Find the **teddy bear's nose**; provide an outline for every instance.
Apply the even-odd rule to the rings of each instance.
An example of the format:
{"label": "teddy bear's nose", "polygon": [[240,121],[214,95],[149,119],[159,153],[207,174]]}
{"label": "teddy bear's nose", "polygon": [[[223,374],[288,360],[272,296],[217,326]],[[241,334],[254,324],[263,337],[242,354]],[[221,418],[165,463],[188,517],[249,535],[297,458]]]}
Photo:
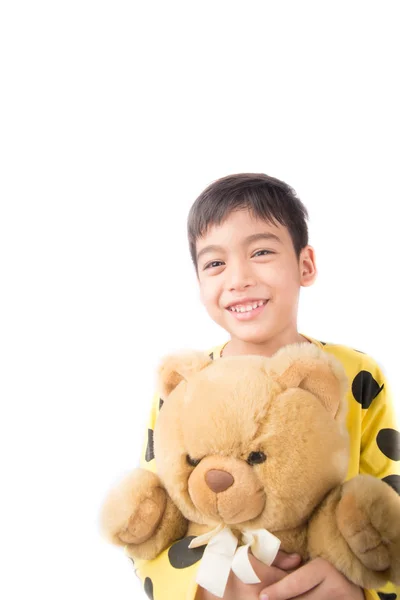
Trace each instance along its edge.
{"label": "teddy bear's nose", "polygon": [[219,470],[209,470],[205,475],[205,479],[208,486],[213,492],[218,493],[222,492],[229,488],[234,482],[233,476],[229,473],[225,471]]}

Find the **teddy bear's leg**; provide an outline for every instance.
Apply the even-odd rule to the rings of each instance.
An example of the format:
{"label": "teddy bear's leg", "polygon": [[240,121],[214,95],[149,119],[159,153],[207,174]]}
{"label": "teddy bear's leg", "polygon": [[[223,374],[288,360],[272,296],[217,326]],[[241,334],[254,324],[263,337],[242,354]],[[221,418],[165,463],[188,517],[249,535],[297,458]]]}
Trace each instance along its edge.
{"label": "teddy bear's leg", "polygon": [[311,559],[320,556],[330,562],[349,579],[359,586],[370,589],[378,589],[385,585],[387,581],[397,582],[399,578],[400,540],[400,525],[399,498],[388,485],[370,476],[358,476],[336,488],[326,497],[309,522],[308,537],[308,547]]}
{"label": "teddy bear's leg", "polygon": [[400,498],[392,488],[380,480],[368,475],[361,475],[350,480],[343,485],[342,494],[337,510],[337,523],[341,533],[354,553],[367,568],[376,571],[388,571],[390,581],[400,585]]}
{"label": "teddy bear's leg", "polygon": [[137,469],[130,474],[115,488],[110,492],[104,504],[101,516],[101,528],[106,538],[112,543],[122,546],[127,546],[127,553],[136,558],[151,559],[156,556],[171,543],[184,535],[187,528],[187,522],[169,497],[157,475],[144,469]]}

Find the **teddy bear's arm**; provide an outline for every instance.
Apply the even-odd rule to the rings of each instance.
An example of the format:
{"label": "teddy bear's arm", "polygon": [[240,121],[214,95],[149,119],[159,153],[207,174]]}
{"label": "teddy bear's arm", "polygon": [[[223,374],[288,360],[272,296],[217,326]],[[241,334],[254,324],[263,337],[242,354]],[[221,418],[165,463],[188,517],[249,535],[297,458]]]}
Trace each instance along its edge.
{"label": "teddy bear's arm", "polygon": [[400,582],[400,498],[388,485],[371,476],[359,475],[333,490],[323,502],[310,521],[308,532],[308,545],[311,558],[320,556],[329,561],[349,579],[361,587],[372,589],[379,589],[389,581],[396,583]]}
{"label": "teddy bear's arm", "polygon": [[109,494],[103,506],[101,517],[101,529],[108,541],[117,545],[126,546],[128,554],[134,558],[150,560],[154,558],[174,541],[184,536],[187,529],[187,522],[168,495],[157,475],[144,469],[136,469],[131,473],[116,487]]}

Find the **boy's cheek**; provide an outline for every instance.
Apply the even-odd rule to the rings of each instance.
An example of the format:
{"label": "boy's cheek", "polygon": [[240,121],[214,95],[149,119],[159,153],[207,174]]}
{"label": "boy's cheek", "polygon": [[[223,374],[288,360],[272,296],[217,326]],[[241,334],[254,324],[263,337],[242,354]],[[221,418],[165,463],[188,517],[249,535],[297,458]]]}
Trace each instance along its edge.
{"label": "boy's cheek", "polygon": [[215,296],[206,294],[201,294],[201,300],[203,305],[211,319],[220,324],[222,317],[224,309],[220,307],[220,301]]}
{"label": "boy's cheek", "polygon": [[208,306],[215,305],[217,302],[217,292],[211,284],[210,281],[208,285],[200,283],[200,298],[203,305]]}
{"label": "boy's cheek", "polygon": [[207,300],[207,296],[205,292],[203,287],[201,285],[200,287],[200,300],[203,305],[207,307],[208,302]]}

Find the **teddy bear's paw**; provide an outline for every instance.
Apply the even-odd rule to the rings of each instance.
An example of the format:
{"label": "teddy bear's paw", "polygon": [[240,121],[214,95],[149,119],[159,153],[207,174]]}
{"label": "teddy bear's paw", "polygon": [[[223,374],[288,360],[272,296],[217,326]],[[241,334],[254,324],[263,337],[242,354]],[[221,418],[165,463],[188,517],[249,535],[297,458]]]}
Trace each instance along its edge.
{"label": "teddy bear's paw", "polygon": [[128,544],[139,544],[149,539],[159,524],[165,512],[167,501],[167,495],[157,475],[144,469],[136,469],[121,480],[108,494],[103,505],[100,516],[100,529],[104,536],[109,542],[121,546]]}
{"label": "teddy bear's paw", "polygon": [[391,564],[391,554],[387,542],[382,535],[372,523],[371,516],[367,511],[358,505],[356,496],[351,493],[343,495],[337,507],[337,518],[339,529],[353,552],[363,565],[369,569],[376,571],[383,571],[389,568]]}
{"label": "teddy bear's paw", "polygon": [[130,518],[126,528],[119,532],[119,538],[123,543],[130,544],[141,544],[150,538],[157,528],[164,514],[167,500],[165,491],[160,488],[156,488],[151,491],[151,496],[142,501],[135,512]]}

